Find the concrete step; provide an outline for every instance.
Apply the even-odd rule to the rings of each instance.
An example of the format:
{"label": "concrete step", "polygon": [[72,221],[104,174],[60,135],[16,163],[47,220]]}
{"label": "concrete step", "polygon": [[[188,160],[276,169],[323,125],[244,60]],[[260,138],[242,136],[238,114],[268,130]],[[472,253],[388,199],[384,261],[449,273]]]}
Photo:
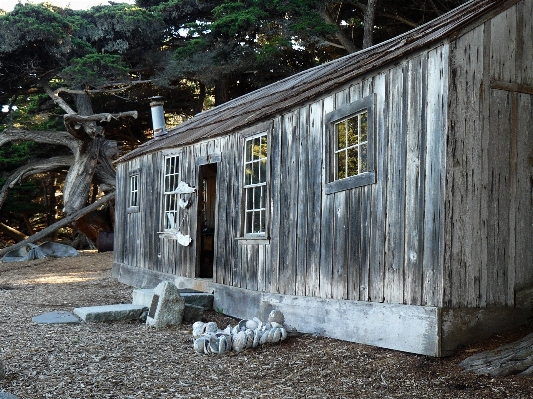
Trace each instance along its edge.
{"label": "concrete step", "polygon": [[139,319],[142,314],[148,307],[143,305],[135,304],[117,304],[115,305],[110,305],[86,307],[77,308],[73,310],[73,313],[77,315],[81,319],[86,322],[116,321],[121,320],[132,320]]}
{"label": "concrete step", "polygon": [[[213,295],[208,293],[190,289],[179,289],[180,294],[185,300],[185,304],[188,305],[197,306],[203,308],[204,310],[208,310],[213,308]],[[136,305],[141,305],[150,308],[152,300],[154,289],[134,289],[132,293],[132,303]]]}

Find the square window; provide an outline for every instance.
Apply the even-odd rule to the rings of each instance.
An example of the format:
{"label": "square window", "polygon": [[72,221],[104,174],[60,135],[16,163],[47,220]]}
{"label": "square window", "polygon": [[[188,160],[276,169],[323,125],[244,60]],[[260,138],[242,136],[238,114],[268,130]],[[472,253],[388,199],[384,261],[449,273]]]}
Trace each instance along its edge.
{"label": "square window", "polygon": [[374,162],[373,156],[374,140],[373,124],[374,116],[374,96],[372,95],[349,104],[345,105],[326,115],[326,136],[329,141],[329,160],[326,164],[328,169],[327,173],[328,179],[325,188],[327,194],[375,183]]}

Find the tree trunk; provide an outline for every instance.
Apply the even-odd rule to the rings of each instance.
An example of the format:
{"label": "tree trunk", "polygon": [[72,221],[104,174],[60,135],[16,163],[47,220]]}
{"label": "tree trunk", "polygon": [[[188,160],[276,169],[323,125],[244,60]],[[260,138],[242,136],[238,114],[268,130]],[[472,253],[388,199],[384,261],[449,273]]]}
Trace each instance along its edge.
{"label": "tree trunk", "polygon": [[377,0],[369,0],[364,14],[364,26],[363,45],[363,49],[373,46],[373,32],[374,28],[375,12]]}
{"label": "tree trunk", "polygon": [[0,222],[0,232],[11,238],[16,242],[20,242],[28,238],[28,236],[21,232],[15,229]]}

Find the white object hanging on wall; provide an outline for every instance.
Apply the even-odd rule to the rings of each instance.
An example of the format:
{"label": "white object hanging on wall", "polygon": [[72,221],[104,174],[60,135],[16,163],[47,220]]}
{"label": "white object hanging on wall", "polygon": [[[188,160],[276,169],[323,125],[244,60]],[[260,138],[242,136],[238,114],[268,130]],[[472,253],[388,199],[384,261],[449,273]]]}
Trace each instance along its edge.
{"label": "white object hanging on wall", "polygon": [[190,194],[195,192],[197,188],[192,187],[184,181],[180,181],[176,189],[171,192],[166,193],[169,194]]}

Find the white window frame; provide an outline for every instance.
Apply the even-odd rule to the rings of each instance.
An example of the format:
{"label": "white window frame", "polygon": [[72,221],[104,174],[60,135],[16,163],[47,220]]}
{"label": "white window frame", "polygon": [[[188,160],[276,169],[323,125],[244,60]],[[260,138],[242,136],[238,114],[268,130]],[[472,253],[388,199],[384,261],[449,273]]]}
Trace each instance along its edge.
{"label": "white window frame", "polygon": [[163,154],[162,185],[162,193],[163,227],[163,231],[177,231],[180,223],[180,208],[178,204],[179,200],[179,194],[175,193],[175,191],[180,181],[180,159],[181,153],[169,153]]}
{"label": "white window frame", "polygon": [[139,187],[140,183],[140,169],[131,170],[128,174],[129,178],[128,183],[128,202],[127,213],[132,213],[139,212],[140,198],[140,191]]}
{"label": "white window frame", "polygon": [[[340,107],[325,116],[326,139],[329,143],[326,147],[326,175],[328,180],[325,186],[325,194],[331,194],[337,192],[376,183],[374,162],[375,164],[374,155],[375,142],[374,135],[374,95],[371,95]],[[367,113],[367,142],[359,142],[355,145],[345,147],[341,149],[338,148],[338,138],[337,134],[339,124],[345,123],[350,119],[357,117],[359,128],[361,120],[359,116]],[[338,178],[339,168],[338,170],[337,154],[343,151],[347,152],[349,148],[359,147],[366,144],[366,170],[358,170],[357,174],[340,178]]]}
{"label": "white window frame", "polygon": [[[270,178],[269,169],[269,137],[268,130],[244,137],[243,158],[243,184],[242,188],[243,216],[242,230],[244,238],[265,238],[268,234],[269,215],[268,208],[268,186]],[[252,146],[249,149],[249,144],[257,140],[259,141],[259,146],[263,145],[263,138],[265,142],[266,148],[265,153],[258,156],[254,155]],[[255,222],[259,217],[259,229],[254,230]],[[253,180],[255,175],[257,175],[257,180]],[[259,199],[255,196],[259,193]],[[250,197],[251,195],[251,206],[250,208]]]}

